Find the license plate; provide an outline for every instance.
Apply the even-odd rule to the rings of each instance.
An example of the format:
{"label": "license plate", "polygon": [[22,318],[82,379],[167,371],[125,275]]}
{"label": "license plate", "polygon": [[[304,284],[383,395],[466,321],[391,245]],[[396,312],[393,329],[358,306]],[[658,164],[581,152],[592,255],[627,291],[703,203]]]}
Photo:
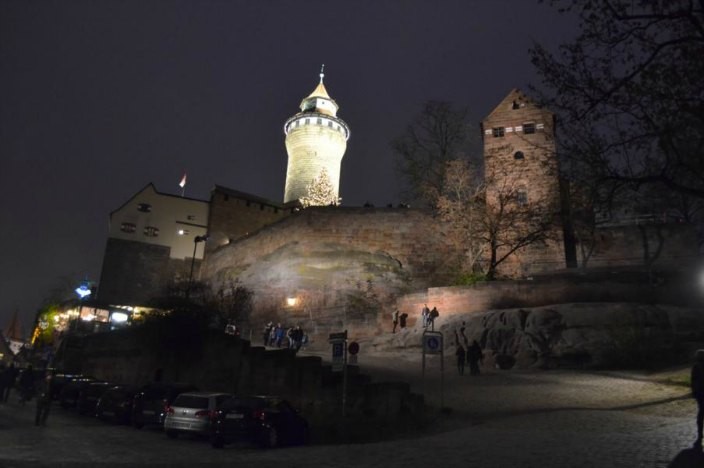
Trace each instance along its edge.
{"label": "license plate", "polygon": [[243,419],[243,415],[241,414],[227,414],[226,417],[226,419]]}
{"label": "license plate", "polygon": [[155,411],[153,410],[143,410],[143,412],[141,412],[145,415],[154,415],[155,413]]}

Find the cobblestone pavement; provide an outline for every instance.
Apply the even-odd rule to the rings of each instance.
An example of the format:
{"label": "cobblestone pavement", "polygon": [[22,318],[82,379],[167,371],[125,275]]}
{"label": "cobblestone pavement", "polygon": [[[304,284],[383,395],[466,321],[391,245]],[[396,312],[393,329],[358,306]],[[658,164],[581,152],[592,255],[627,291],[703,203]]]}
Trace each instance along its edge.
{"label": "cobblestone pavement", "polygon": [[0,406],[0,467],[62,466],[231,466],[235,464],[265,468],[271,466],[304,467],[481,467],[485,468],[644,467],[665,467],[693,441],[695,406],[685,387],[658,382],[664,375],[615,374],[557,371],[487,371],[479,377],[459,376],[451,365],[446,368],[442,393],[437,363],[430,362],[425,379],[421,378],[418,360],[386,355],[360,358],[360,366],[373,376],[383,376],[385,380],[406,380],[417,390],[425,388],[427,402],[439,408],[441,399],[448,412],[436,412],[438,419],[426,435],[375,443],[313,446],[262,451],[244,447],[236,447],[218,451],[199,440],[167,440],[161,433],[107,425],[54,408],[46,429],[32,426],[33,406],[21,407],[14,402]]}

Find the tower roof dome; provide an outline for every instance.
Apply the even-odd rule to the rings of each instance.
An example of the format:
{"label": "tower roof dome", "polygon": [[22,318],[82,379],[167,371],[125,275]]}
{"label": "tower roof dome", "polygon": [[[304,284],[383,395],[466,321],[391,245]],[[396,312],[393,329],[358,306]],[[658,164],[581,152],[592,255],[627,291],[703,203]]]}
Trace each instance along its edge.
{"label": "tower roof dome", "polygon": [[310,95],[303,99],[300,106],[301,112],[316,112],[328,115],[335,116],[339,107],[333,99],[329,95],[323,83],[324,77],[324,63],[321,68],[320,77],[320,82]]}

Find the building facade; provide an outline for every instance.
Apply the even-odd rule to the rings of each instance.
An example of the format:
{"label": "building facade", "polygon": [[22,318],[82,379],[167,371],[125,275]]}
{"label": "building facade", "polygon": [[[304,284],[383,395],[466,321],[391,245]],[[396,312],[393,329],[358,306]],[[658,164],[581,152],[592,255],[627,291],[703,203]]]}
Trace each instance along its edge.
{"label": "building facade", "polygon": [[[538,105],[518,89],[513,89],[481,123],[485,171],[486,201],[488,210],[499,216],[510,216],[515,213],[515,221],[504,229],[515,230],[515,237],[527,236],[542,229],[535,237],[541,240],[529,244],[512,254],[501,267],[501,273],[511,276],[522,276],[574,266],[574,248],[567,215],[569,203],[566,192],[562,188],[559,164],[555,142],[555,119],[554,114]],[[507,245],[499,249],[498,256],[503,255],[512,245]]]}
{"label": "building facade", "polygon": [[151,182],[111,213],[108,237],[97,296],[101,303],[117,305],[143,305],[165,293],[165,289],[170,283],[187,281],[197,276],[205,248],[209,210],[209,202],[158,192]]}

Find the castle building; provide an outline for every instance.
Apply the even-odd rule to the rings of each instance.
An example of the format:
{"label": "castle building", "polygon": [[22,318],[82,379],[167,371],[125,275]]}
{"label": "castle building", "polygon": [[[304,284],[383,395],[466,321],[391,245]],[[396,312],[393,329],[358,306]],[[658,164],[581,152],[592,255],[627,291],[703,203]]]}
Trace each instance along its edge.
{"label": "castle building", "polygon": [[[545,225],[545,241],[531,244],[513,255],[508,264],[512,264],[508,269],[504,266],[504,273],[524,275],[542,271],[555,270],[574,265],[575,254],[567,214],[569,202],[566,192],[562,187],[555,141],[555,118],[553,113],[541,107],[517,89],[513,89],[481,123],[487,192],[486,201],[489,208],[506,213],[508,201],[517,209],[531,214],[521,218],[533,221],[540,218]],[[538,228],[534,226],[514,226],[517,230]]]}
{"label": "castle building", "polygon": [[348,125],[337,116],[338,105],[329,95],[323,83],[324,74],[321,68],[319,84],[309,96],[303,99],[300,105],[301,111],[287,120],[284,126],[285,142],[288,155],[288,162],[285,187],[284,203],[294,202],[308,195],[307,187],[314,181],[326,175],[334,188],[335,198],[339,198],[339,187],[341,163],[350,133]]}
{"label": "castle building", "polygon": [[111,213],[108,238],[103,260],[98,297],[102,303],[117,305],[139,304],[143,305],[162,294],[169,283],[188,280],[193,269],[199,267],[204,255],[209,209],[209,203],[205,201],[158,192],[151,182]]}

